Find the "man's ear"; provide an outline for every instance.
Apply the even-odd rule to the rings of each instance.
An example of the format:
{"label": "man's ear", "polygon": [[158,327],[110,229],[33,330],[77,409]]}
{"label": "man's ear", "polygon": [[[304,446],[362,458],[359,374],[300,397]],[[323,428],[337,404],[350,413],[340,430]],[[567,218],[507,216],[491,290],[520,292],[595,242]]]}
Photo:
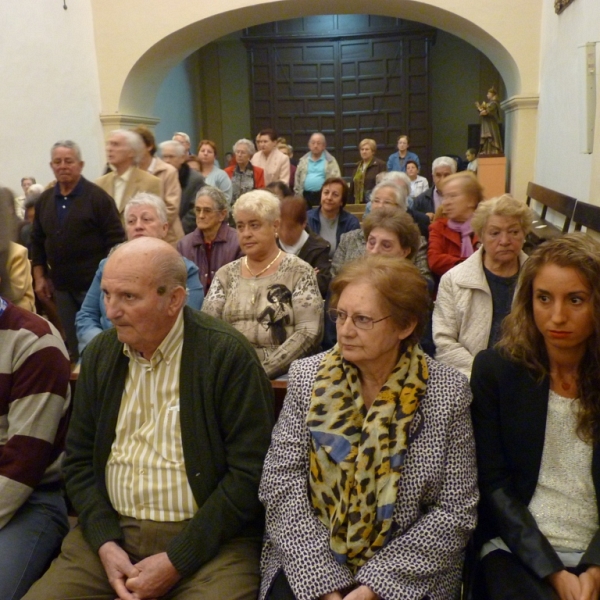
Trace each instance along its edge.
{"label": "man's ear", "polygon": [[177,286],[170,292],[170,296],[169,303],[167,309],[168,314],[172,316],[176,315],[180,311],[187,300],[187,294],[186,289],[181,286]]}

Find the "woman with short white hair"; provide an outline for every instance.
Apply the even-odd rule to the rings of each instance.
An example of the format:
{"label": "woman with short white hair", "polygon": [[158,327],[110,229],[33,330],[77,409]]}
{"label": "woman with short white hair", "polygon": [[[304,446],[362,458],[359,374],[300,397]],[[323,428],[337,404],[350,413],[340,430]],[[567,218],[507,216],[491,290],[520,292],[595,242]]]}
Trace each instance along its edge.
{"label": "woman with short white hair", "polygon": [[278,230],[280,226],[280,201],[272,193],[262,190],[255,190],[240,197],[232,210],[241,249],[245,256],[223,267],[217,271],[203,306],[203,312],[226,321],[243,334],[255,348],[269,378],[275,378],[286,373],[292,361],[310,355],[318,349],[322,335],[323,303],[313,267],[294,255],[285,253],[277,245]]}
{"label": "woman with short white hair", "polygon": [[[153,237],[164,240],[169,227],[165,203],[161,198],[153,194],[140,192],[129,200],[124,209],[125,228],[128,241],[140,237]],[[103,331],[112,327],[112,323],[107,317],[104,302],[104,296],[100,286],[104,267],[107,259],[103,259],[100,263],[94,278],[75,320],[80,355],[93,338]],[[202,307],[204,292],[200,281],[198,267],[191,261],[186,258],[182,257],[187,269],[187,305],[198,310]]]}
{"label": "woman with short white hair", "polygon": [[236,164],[226,167],[224,170],[230,178],[232,183],[232,203],[235,203],[240,196],[255,189],[261,189],[265,187],[264,172],[262,168],[253,165],[250,161],[256,151],[254,143],[248,139],[243,138],[234,143],[233,150]]}

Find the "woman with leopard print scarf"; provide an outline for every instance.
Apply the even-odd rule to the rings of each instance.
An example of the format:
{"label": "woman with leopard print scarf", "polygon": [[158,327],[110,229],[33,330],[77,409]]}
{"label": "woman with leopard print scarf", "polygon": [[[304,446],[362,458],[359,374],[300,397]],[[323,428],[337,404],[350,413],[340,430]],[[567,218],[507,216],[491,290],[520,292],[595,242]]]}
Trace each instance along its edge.
{"label": "woman with leopard print scarf", "polygon": [[336,322],[338,344],[328,352],[292,363],[288,392],[265,463],[259,496],[266,509],[267,524],[262,560],[261,600],[330,600],[415,599],[445,600],[455,597],[460,585],[464,549],[474,524],[478,497],[473,439],[469,410],[471,395],[466,377],[426,357],[418,342],[428,317],[430,304],[426,281],[411,262],[398,258],[371,256],[346,264],[332,284],[331,318]]}

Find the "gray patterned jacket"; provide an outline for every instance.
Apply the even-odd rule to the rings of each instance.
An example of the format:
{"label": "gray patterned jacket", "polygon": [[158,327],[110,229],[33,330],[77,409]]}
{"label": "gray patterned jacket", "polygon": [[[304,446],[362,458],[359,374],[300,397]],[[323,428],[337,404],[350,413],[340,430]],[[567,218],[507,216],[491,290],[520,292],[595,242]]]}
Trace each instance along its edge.
{"label": "gray patterned jacket", "polygon": [[429,376],[427,392],[410,427],[410,445],[398,492],[398,498],[394,513],[395,529],[390,542],[353,575],[348,568],[336,562],[330,549],[328,532],[312,511],[307,489],[310,435],[306,423],[312,388],[323,354],[292,363],[288,390],[283,409],[272,435],[271,445],[265,461],[259,496],[266,509],[266,530],[261,563],[261,581],[260,600],[264,599],[277,573],[283,568],[296,599],[301,600],[316,600],[322,595],[357,584],[367,586],[384,600],[447,600],[456,596],[461,584],[461,572],[465,546],[475,525],[478,494],[473,434],[469,409],[471,394],[467,379],[456,371],[427,357]]}

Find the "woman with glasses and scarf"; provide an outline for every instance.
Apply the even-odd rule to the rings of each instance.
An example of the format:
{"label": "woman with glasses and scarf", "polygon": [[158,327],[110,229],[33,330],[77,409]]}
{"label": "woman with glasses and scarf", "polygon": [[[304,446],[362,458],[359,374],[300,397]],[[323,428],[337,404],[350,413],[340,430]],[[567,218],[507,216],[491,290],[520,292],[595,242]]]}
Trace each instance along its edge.
{"label": "woman with glasses and scarf", "polygon": [[427,320],[430,302],[426,283],[416,267],[403,258],[370,256],[346,264],[332,284],[331,318],[336,322],[338,343],[331,351],[292,363],[288,391],[265,463],[259,495],[266,509],[266,533],[262,559],[261,600],[362,600],[414,598],[441,600],[455,597],[460,588],[464,549],[474,526],[478,498],[473,440],[469,411],[471,396],[465,376],[426,357],[418,342]]}

